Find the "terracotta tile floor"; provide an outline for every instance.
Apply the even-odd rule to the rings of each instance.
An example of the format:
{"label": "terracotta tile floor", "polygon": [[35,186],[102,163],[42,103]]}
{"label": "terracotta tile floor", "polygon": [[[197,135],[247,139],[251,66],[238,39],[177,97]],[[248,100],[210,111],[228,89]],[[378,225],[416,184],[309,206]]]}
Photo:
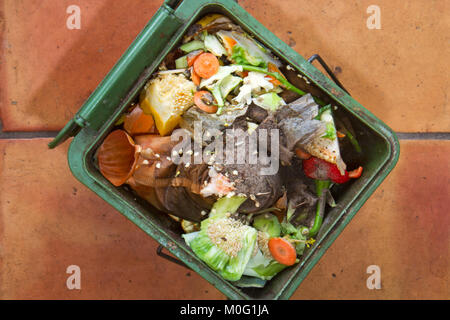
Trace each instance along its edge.
{"label": "terracotta tile floor", "polygon": [[[0,299],[112,299],[221,299],[226,298],[202,278],[155,256],[157,243],[89,190],[74,179],[67,166],[66,153],[69,142],[54,150],[47,150],[48,139],[14,139],[0,132]],[[424,133],[429,132],[448,132],[450,128],[448,101],[449,78],[448,19],[444,14],[449,8],[445,0],[431,2],[357,1],[240,0],[240,4],[272,31],[306,57],[317,52],[323,56],[356,99],[398,132]],[[450,298],[449,281],[449,164],[450,140],[441,140],[401,140],[401,158],[395,169],[366,203],[292,296],[296,299],[387,299]],[[137,0],[118,1],[104,0],[53,1],[49,0],[4,0],[0,9],[0,28],[3,32],[0,59],[0,114],[4,131],[32,131],[38,136],[41,131],[58,130],[69,120],[163,1]],[[77,3],[82,11],[82,30],[68,30],[65,25],[67,6]],[[73,264],[80,266],[82,271],[82,290],[66,289],[66,267]],[[372,4],[380,5],[382,30],[366,29],[366,8]],[[366,267],[377,264],[381,269],[382,285],[381,290],[368,290]]]}

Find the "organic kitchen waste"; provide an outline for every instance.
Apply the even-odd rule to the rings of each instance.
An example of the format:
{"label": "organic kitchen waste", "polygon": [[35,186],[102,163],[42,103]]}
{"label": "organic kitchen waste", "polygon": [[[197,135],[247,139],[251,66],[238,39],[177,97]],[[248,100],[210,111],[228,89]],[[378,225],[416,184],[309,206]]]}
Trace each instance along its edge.
{"label": "organic kitchen waste", "polygon": [[306,248],[313,244],[322,224],[326,207],[336,205],[330,191],[333,185],[340,184],[361,176],[362,166],[349,171],[341,155],[341,143],[347,139],[360,153],[360,148],[351,131],[332,115],[336,107],[330,105],[293,85],[286,75],[293,72],[297,79],[306,79],[276,57],[260,43],[227,18],[217,14],[210,14],[201,19],[188,30],[180,45],[170,52],[143,89],[138,100],[132,104],[97,150],[96,157],[99,171],[115,186],[127,185],[139,196],[180,223],[186,243],[199,258],[224,278],[240,286],[263,287],[266,282],[287,267],[295,265]]}

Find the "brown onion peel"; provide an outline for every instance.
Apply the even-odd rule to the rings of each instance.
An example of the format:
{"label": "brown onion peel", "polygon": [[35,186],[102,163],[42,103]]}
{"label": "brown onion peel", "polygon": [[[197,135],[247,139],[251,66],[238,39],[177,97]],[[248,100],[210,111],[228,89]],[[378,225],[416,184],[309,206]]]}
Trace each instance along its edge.
{"label": "brown onion peel", "polygon": [[136,167],[137,162],[141,147],[135,144],[133,140],[124,130],[118,129],[119,130],[112,131],[105,139],[98,150],[97,155],[99,169],[103,176],[115,186],[120,186],[126,182],[133,174]]}

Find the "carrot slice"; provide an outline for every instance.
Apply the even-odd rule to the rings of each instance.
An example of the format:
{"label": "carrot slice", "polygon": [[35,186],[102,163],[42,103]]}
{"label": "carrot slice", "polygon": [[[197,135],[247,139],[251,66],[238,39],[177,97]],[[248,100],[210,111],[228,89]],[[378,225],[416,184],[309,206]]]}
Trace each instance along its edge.
{"label": "carrot slice", "polygon": [[301,149],[296,149],[295,152],[298,157],[303,160],[306,160],[310,158],[312,156],[309,153],[305,152]]}
{"label": "carrot slice", "polygon": [[359,178],[361,176],[363,169],[363,168],[364,167],[360,166],[356,169],[348,172],[348,173],[349,178]]}
{"label": "carrot slice", "polygon": [[199,107],[202,110],[208,113],[216,113],[218,109],[218,105],[214,105],[214,99],[211,93],[208,91],[202,90],[204,91],[197,91],[194,95],[194,102],[198,108]]}
{"label": "carrot slice", "polygon": [[[268,64],[268,71],[270,72],[274,72],[278,73],[285,78],[283,74],[281,72],[276,65],[270,62]],[[270,80],[269,80],[273,85],[277,86],[281,85],[281,82],[274,77],[272,76],[268,76],[272,79]]]}
{"label": "carrot slice", "polygon": [[214,54],[210,53],[201,53],[197,58],[194,63],[194,71],[202,78],[209,78],[218,72],[219,67],[220,65],[218,60]]}
{"label": "carrot slice", "polygon": [[191,74],[191,78],[193,82],[196,86],[199,86],[201,81],[201,79],[199,75],[195,72],[193,67],[190,68]]}
{"label": "carrot slice", "polygon": [[191,52],[186,56],[188,67],[191,67],[194,63],[198,56],[204,52],[203,50],[197,50],[192,52]]}
{"label": "carrot slice", "polygon": [[275,260],[282,264],[289,266],[295,264],[296,258],[296,251],[293,245],[287,240],[283,238],[276,237],[269,240],[268,245],[270,252]]}

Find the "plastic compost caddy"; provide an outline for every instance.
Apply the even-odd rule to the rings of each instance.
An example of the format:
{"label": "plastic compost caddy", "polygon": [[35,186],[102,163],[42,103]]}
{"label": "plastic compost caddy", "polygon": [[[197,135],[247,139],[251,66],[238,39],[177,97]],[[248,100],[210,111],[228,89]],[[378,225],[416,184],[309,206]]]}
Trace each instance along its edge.
{"label": "plastic compost caddy", "polygon": [[[226,0],[207,1],[203,0],[166,0],[135,40],[73,118],[49,145],[51,149],[70,137],[74,137],[68,152],[68,162],[74,176],[165,247],[188,266],[207,280],[230,299],[288,299],[359,209],[394,167],[399,157],[399,145],[395,133],[332,81],[286,44],[269,31],[234,1]],[[198,258],[194,254],[181,238],[179,229],[167,215],[162,214],[124,187],[116,188],[103,177],[96,167],[94,161],[94,152],[112,129],[117,120],[139,93],[151,75],[157,68],[164,58],[180,41],[187,28],[206,13],[220,13],[229,17],[251,34],[297,71],[308,78],[310,82],[323,91],[345,116],[350,119],[364,152],[363,176],[342,189],[336,198],[338,206],[327,212],[324,222],[313,246],[305,251],[298,264],[285,270],[268,282],[264,288],[240,288],[222,278]]]}

